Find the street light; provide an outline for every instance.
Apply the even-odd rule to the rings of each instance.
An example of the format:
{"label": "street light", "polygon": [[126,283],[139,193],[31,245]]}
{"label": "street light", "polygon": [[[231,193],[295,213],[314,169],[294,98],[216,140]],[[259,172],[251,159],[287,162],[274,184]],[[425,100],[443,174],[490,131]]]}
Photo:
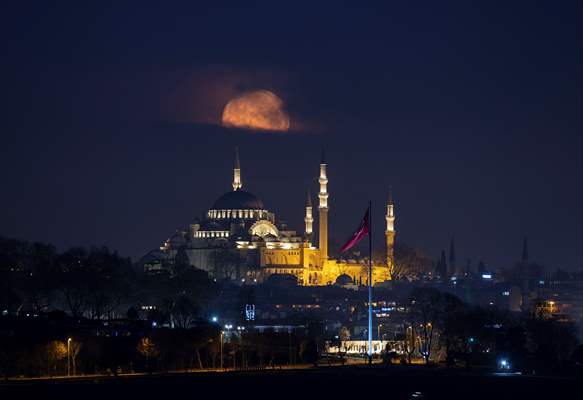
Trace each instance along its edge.
{"label": "street light", "polygon": [[69,337],[67,340],[67,376],[70,377],[70,349],[72,340],[73,339]]}
{"label": "street light", "polygon": [[380,333],[380,329],[382,326],[382,324],[378,324],[377,330],[378,332],[378,337],[379,341],[383,342],[382,341],[381,335]]}
{"label": "street light", "polygon": [[503,358],[499,360],[499,369],[504,370],[510,370],[511,367],[509,362],[508,360]]}
{"label": "street light", "polygon": [[223,341],[224,331],[221,330],[220,335],[220,365],[221,371],[223,368]]}

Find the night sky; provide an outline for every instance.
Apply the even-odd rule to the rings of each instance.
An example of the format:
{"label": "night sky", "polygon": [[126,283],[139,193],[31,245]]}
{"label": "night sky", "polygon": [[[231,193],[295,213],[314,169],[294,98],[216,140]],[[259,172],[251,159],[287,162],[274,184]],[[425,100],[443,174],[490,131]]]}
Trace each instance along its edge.
{"label": "night sky", "polygon": [[[299,2],[241,2],[245,8],[207,8],[196,2],[122,5],[105,2],[13,5],[0,11],[1,62],[0,235],[55,243],[60,249],[75,245],[106,245],[136,259],[205,212],[231,186],[234,146],[240,147],[244,188],[259,196],[268,208],[301,232],[307,187],[316,195],[320,147],[326,147],[329,174],[331,249],[336,249],[358,224],[367,205],[372,199],[375,245],[383,245],[384,206],[389,184],[394,188],[397,240],[422,248],[435,259],[455,234],[458,262],[483,260],[488,266],[510,266],[520,258],[523,235],[528,235],[531,259],[552,268],[580,269],[583,263],[582,168],[582,61],[580,24],[583,14],[579,2],[391,2],[383,8],[340,6],[340,1],[302,7]],[[221,110],[230,98],[249,89],[270,89],[285,101],[291,120],[290,133],[264,133],[219,127]]]}

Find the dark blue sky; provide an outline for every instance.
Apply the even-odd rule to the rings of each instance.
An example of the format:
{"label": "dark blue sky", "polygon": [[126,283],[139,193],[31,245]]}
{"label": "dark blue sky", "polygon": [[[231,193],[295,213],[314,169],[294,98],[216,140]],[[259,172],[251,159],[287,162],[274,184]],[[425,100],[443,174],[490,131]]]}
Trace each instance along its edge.
{"label": "dark blue sky", "polygon": [[[0,199],[0,235],[52,242],[62,248],[74,245],[106,245],[136,258],[206,211],[219,195],[230,189],[233,147],[240,145],[244,185],[296,229],[302,230],[306,187],[315,193],[320,147],[326,145],[329,168],[331,247],[338,246],[357,224],[370,197],[374,201],[375,240],[381,246],[385,193],[392,184],[396,203],[397,240],[424,248],[435,259],[455,234],[459,262],[471,258],[495,266],[511,265],[520,257],[523,234],[529,237],[531,259],[553,267],[580,269],[583,263],[582,170],[582,111],[581,6],[575,2],[472,2],[458,1],[357,6],[290,2],[245,3],[245,7],[204,8],[199,2],[121,5],[107,2],[50,5],[43,2],[3,9],[0,18],[2,48],[0,176],[4,185]],[[272,90],[286,102],[294,131],[284,135],[233,131],[216,126],[223,106],[231,96],[253,87]]]}

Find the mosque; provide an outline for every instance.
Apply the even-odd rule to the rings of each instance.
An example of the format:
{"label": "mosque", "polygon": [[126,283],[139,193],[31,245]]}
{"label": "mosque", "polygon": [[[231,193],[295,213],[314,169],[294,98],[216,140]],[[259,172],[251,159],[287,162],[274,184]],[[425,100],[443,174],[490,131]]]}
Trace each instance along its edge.
{"label": "mosque", "polygon": [[[368,260],[344,259],[329,258],[328,247],[328,190],[327,165],[323,152],[319,168],[318,216],[319,220],[317,242],[315,242],[313,229],[314,217],[312,201],[309,191],[305,208],[305,225],[302,235],[288,228],[286,224],[278,219],[272,209],[268,209],[259,198],[243,189],[238,149],[236,151],[232,189],[218,198],[201,220],[194,221],[188,229],[180,230],[162,244],[159,249],[153,250],[143,257],[141,262],[147,274],[170,273],[181,263],[206,271],[215,279],[229,279],[244,283],[262,282],[268,279],[289,278],[295,280],[300,285],[314,286],[335,284],[344,285],[368,284]],[[386,207],[386,260],[373,263],[372,284],[389,281],[394,263],[393,247],[395,238],[393,201],[390,191]]]}

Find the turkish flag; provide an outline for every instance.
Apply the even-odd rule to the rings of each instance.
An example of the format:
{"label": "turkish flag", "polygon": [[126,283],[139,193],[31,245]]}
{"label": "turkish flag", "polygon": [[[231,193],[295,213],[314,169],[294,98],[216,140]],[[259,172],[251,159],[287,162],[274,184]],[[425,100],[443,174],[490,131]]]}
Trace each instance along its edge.
{"label": "turkish flag", "polygon": [[347,242],[341,247],[340,252],[343,253],[347,251],[353,247],[361,241],[369,232],[369,210],[368,208],[358,228]]}

